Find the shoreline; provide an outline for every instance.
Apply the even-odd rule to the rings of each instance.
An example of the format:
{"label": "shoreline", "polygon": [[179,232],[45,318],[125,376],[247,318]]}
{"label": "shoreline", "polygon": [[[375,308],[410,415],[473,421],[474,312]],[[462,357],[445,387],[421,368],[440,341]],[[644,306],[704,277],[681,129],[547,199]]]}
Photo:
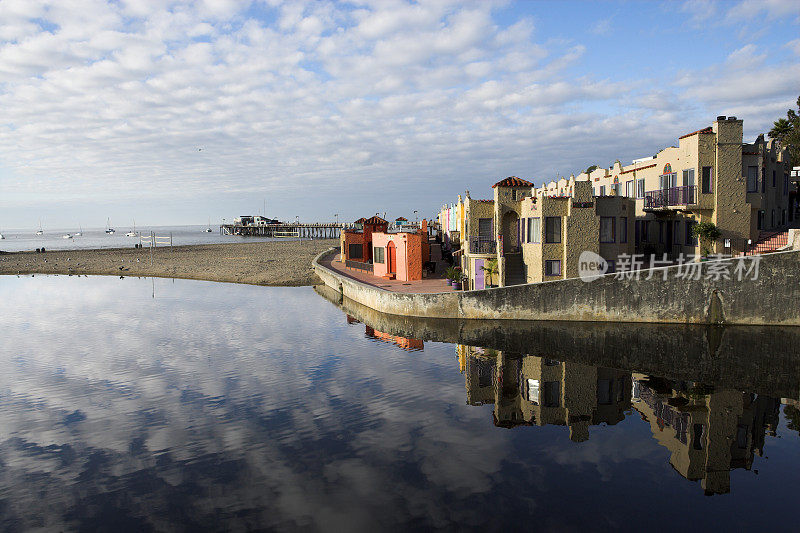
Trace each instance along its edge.
{"label": "shoreline", "polygon": [[151,267],[149,248],[111,248],[56,250],[39,253],[34,251],[18,252],[0,252],[0,275],[19,275],[42,274],[130,276],[174,278],[268,286],[309,286],[321,283],[310,264],[315,256],[334,245],[338,245],[338,239],[322,239],[303,241],[276,241],[245,243],[219,243],[160,247],[153,250],[153,263]]}

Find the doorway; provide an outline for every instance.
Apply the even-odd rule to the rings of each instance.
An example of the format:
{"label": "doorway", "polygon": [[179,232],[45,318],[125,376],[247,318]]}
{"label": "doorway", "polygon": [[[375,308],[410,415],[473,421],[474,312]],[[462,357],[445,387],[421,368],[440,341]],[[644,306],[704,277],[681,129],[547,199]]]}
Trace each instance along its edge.
{"label": "doorway", "polygon": [[392,274],[396,274],[396,246],[391,240],[386,247],[387,253],[387,261],[388,273]]}

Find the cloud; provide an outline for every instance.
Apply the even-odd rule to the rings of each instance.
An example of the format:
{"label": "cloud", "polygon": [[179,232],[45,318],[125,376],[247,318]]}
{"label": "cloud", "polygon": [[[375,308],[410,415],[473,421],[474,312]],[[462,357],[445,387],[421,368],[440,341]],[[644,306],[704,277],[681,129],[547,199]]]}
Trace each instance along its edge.
{"label": "cloud", "polygon": [[[499,175],[527,175],[537,181],[582,165],[584,160],[630,158],[652,152],[717,112],[716,105],[743,99],[762,102],[765,110],[786,100],[796,78],[792,65],[775,65],[763,44],[753,40],[731,46],[725,63],[658,68],[659,80],[640,72],[621,72],[597,59],[582,32],[571,32],[568,38],[536,23],[529,13],[504,19],[504,5],[486,2],[392,2],[360,3],[231,1],[105,2],[98,0],[70,0],[66,2],[2,2],[0,13],[0,205],[4,213],[74,198],[104,204],[153,198],[161,201],[203,195],[216,207],[219,197],[297,196],[290,216],[317,217],[298,191],[310,191],[330,204],[356,188],[364,203],[347,202],[355,210],[385,200],[387,183],[429,184],[424,209],[434,209],[454,190],[477,186]],[[722,20],[723,3],[689,4],[677,8],[681,17],[689,15],[699,21]],[[786,12],[785,4],[776,3],[755,11],[755,23]],[[595,20],[595,31],[605,32],[617,18]],[[745,82],[747,70],[767,76],[760,84]],[[653,118],[660,120],[660,137],[645,126]],[[670,109],[656,109],[657,99],[671,104]]]}

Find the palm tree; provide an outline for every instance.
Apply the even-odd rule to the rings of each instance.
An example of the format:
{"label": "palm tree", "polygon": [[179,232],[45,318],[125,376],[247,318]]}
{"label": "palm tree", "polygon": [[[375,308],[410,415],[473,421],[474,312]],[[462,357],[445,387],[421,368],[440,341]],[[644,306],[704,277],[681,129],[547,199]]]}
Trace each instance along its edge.
{"label": "palm tree", "polygon": [[491,259],[486,261],[485,261],[484,265],[480,268],[488,274],[489,281],[489,285],[493,285],[493,277],[495,274],[499,274],[498,259]]}
{"label": "palm tree", "polygon": [[785,138],[792,133],[793,129],[792,124],[788,120],[784,118],[780,118],[774,122],[773,128],[768,133],[769,137],[778,141],[782,143]]}

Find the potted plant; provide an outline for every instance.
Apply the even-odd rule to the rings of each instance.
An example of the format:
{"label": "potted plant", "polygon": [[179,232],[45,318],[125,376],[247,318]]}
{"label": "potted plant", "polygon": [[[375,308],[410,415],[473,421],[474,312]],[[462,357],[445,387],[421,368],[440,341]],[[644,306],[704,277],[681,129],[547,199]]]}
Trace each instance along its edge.
{"label": "potted plant", "polygon": [[453,280],[460,279],[461,273],[457,267],[451,266],[445,272],[445,277],[448,284],[452,284]]}
{"label": "potted plant", "polygon": [[692,226],[692,234],[700,240],[701,250],[701,254],[704,259],[711,253],[711,244],[721,237],[721,232],[715,224],[711,222],[701,222]]}
{"label": "potted plant", "polygon": [[486,261],[481,268],[486,274],[488,281],[487,286],[490,287],[494,286],[492,282],[495,274],[499,274],[498,259],[491,259]]}
{"label": "potted plant", "polygon": [[452,286],[454,290],[461,290],[462,288],[462,282],[467,278],[459,273],[461,272],[459,272],[458,277],[453,279]]}

